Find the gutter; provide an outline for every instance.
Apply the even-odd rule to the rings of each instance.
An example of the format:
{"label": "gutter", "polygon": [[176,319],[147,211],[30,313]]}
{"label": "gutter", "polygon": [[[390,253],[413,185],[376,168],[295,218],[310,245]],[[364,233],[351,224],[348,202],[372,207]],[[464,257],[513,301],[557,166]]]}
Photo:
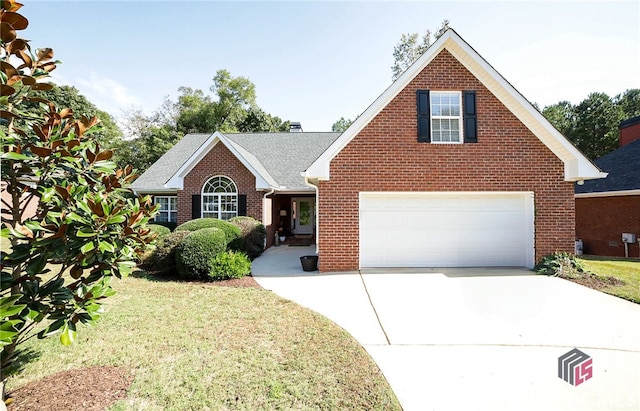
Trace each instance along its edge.
{"label": "gutter", "polygon": [[319,195],[318,186],[310,182],[308,177],[304,176],[304,181],[307,186],[314,189],[315,193],[315,220],[316,250],[316,254],[320,253],[319,252],[319,243],[318,239],[319,229]]}
{"label": "gutter", "polygon": [[[263,214],[262,219],[262,224],[266,226],[265,224],[267,215],[266,214],[266,206],[265,208],[267,197],[271,195],[275,192],[276,188],[270,187],[269,191],[265,192],[263,196],[262,210]],[[263,247],[263,250],[266,249],[267,241],[267,237],[265,236]]]}

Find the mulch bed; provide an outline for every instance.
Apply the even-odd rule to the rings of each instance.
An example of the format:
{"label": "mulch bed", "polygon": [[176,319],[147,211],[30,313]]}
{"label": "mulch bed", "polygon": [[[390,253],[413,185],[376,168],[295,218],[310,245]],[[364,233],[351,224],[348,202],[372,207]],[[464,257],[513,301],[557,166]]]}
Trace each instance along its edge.
{"label": "mulch bed", "polygon": [[[115,402],[124,398],[133,380],[133,374],[126,369],[110,366],[103,366],[74,369],[48,376],[40,380],[29,383],[8,393],[7,411],[56,411],[65,410],[102,411]],[[252,276],[246,276],[242,278],[211,282],[202,282],[203,285],[230,287],[238,287],[261,288]],[[159,277],[158,280],[172,280],[166,277]]]}
{"label": "mulch bed", "polygon": [[102,411],[116,401],[125,398],[126,392],[133,380],[133,375],[128,369],[110,366],[99,366],[69,370],[48,376],[38,381],[33,382],[8,393],[8,411],[50,411],[69,410]]}
{"label": "mulch bed", "polygon": [[605,276],[598,276],[594,274],[586,272],[582,272],[579,277],[570,277],[560,276],[560,277],[574,282],[587,287],[597,290],[601,290],[607,287],[611,286],[615,286],[624,285],[624,282],[614,277]]}

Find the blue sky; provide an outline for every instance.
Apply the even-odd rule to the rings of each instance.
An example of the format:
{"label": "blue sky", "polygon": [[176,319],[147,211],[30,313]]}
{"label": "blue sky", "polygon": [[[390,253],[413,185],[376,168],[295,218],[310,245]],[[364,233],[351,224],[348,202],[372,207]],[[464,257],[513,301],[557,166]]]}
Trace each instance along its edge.
{"label": "blue sky", "polygon": [[256,85],[258,104],[266,111],[287,120],[300,121],[305,131],[330,131],[331,125],[341,117],[353,118],[365,110],[391,83],[392,51],[403,33],[435,31],[444,19],[450,20],[452,27],[524,96],[542,107],[565,99],[577,104],[594,90],[614,95],[630,88],[640,88],[640,1],[599,2],[561,1],[368,2],[362,1],[275,2],[169,1],[58,1],[26,0],[21,12],[31,23],[23,35],[35,48],[52,47],[62,63],[54,73],[56,83],[74,85],[96,105],[116,117],[134,106],[149,112],[160,106],[165,96],[176,99],[180,85],[208,91],[217,70],[226,68],[234,76],[246,76]]}

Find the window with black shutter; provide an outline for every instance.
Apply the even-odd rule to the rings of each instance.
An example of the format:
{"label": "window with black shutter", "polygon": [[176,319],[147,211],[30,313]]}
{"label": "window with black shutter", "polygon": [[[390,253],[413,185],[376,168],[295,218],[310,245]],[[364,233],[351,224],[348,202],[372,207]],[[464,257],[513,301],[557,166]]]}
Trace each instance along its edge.
{"label": "window with black shutter", "polygon": [[438,144],[465,143],[477,143],[476,91],[439,91],[417,90],[417,117],[418,141]]}
{"label": "window with black shutter", "polygon": [[431,142],[430,123],[430,107],[429,90],[417,90],[417,112],[418,134],[418,142]]}
{"label": "window with black shutter", "polygon": [[476,91],[463,91],[463,104],[464,108],[463,113],[464,135],[464,143],[478,143],[477,132],[477,123],[476,100]]}

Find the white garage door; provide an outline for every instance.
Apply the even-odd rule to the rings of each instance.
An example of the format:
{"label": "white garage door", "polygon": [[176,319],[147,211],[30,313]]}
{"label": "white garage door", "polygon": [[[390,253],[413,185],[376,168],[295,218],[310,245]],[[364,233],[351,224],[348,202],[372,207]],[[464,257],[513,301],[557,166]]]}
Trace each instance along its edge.
{"label": "white garage door", "polygon": [[534,258],[534,237],[533,192],[501,192],[495,193],[469,192],[439,193],[360,193],[360,267],[463,267],[486,266],[519,266],[532,267]]}

